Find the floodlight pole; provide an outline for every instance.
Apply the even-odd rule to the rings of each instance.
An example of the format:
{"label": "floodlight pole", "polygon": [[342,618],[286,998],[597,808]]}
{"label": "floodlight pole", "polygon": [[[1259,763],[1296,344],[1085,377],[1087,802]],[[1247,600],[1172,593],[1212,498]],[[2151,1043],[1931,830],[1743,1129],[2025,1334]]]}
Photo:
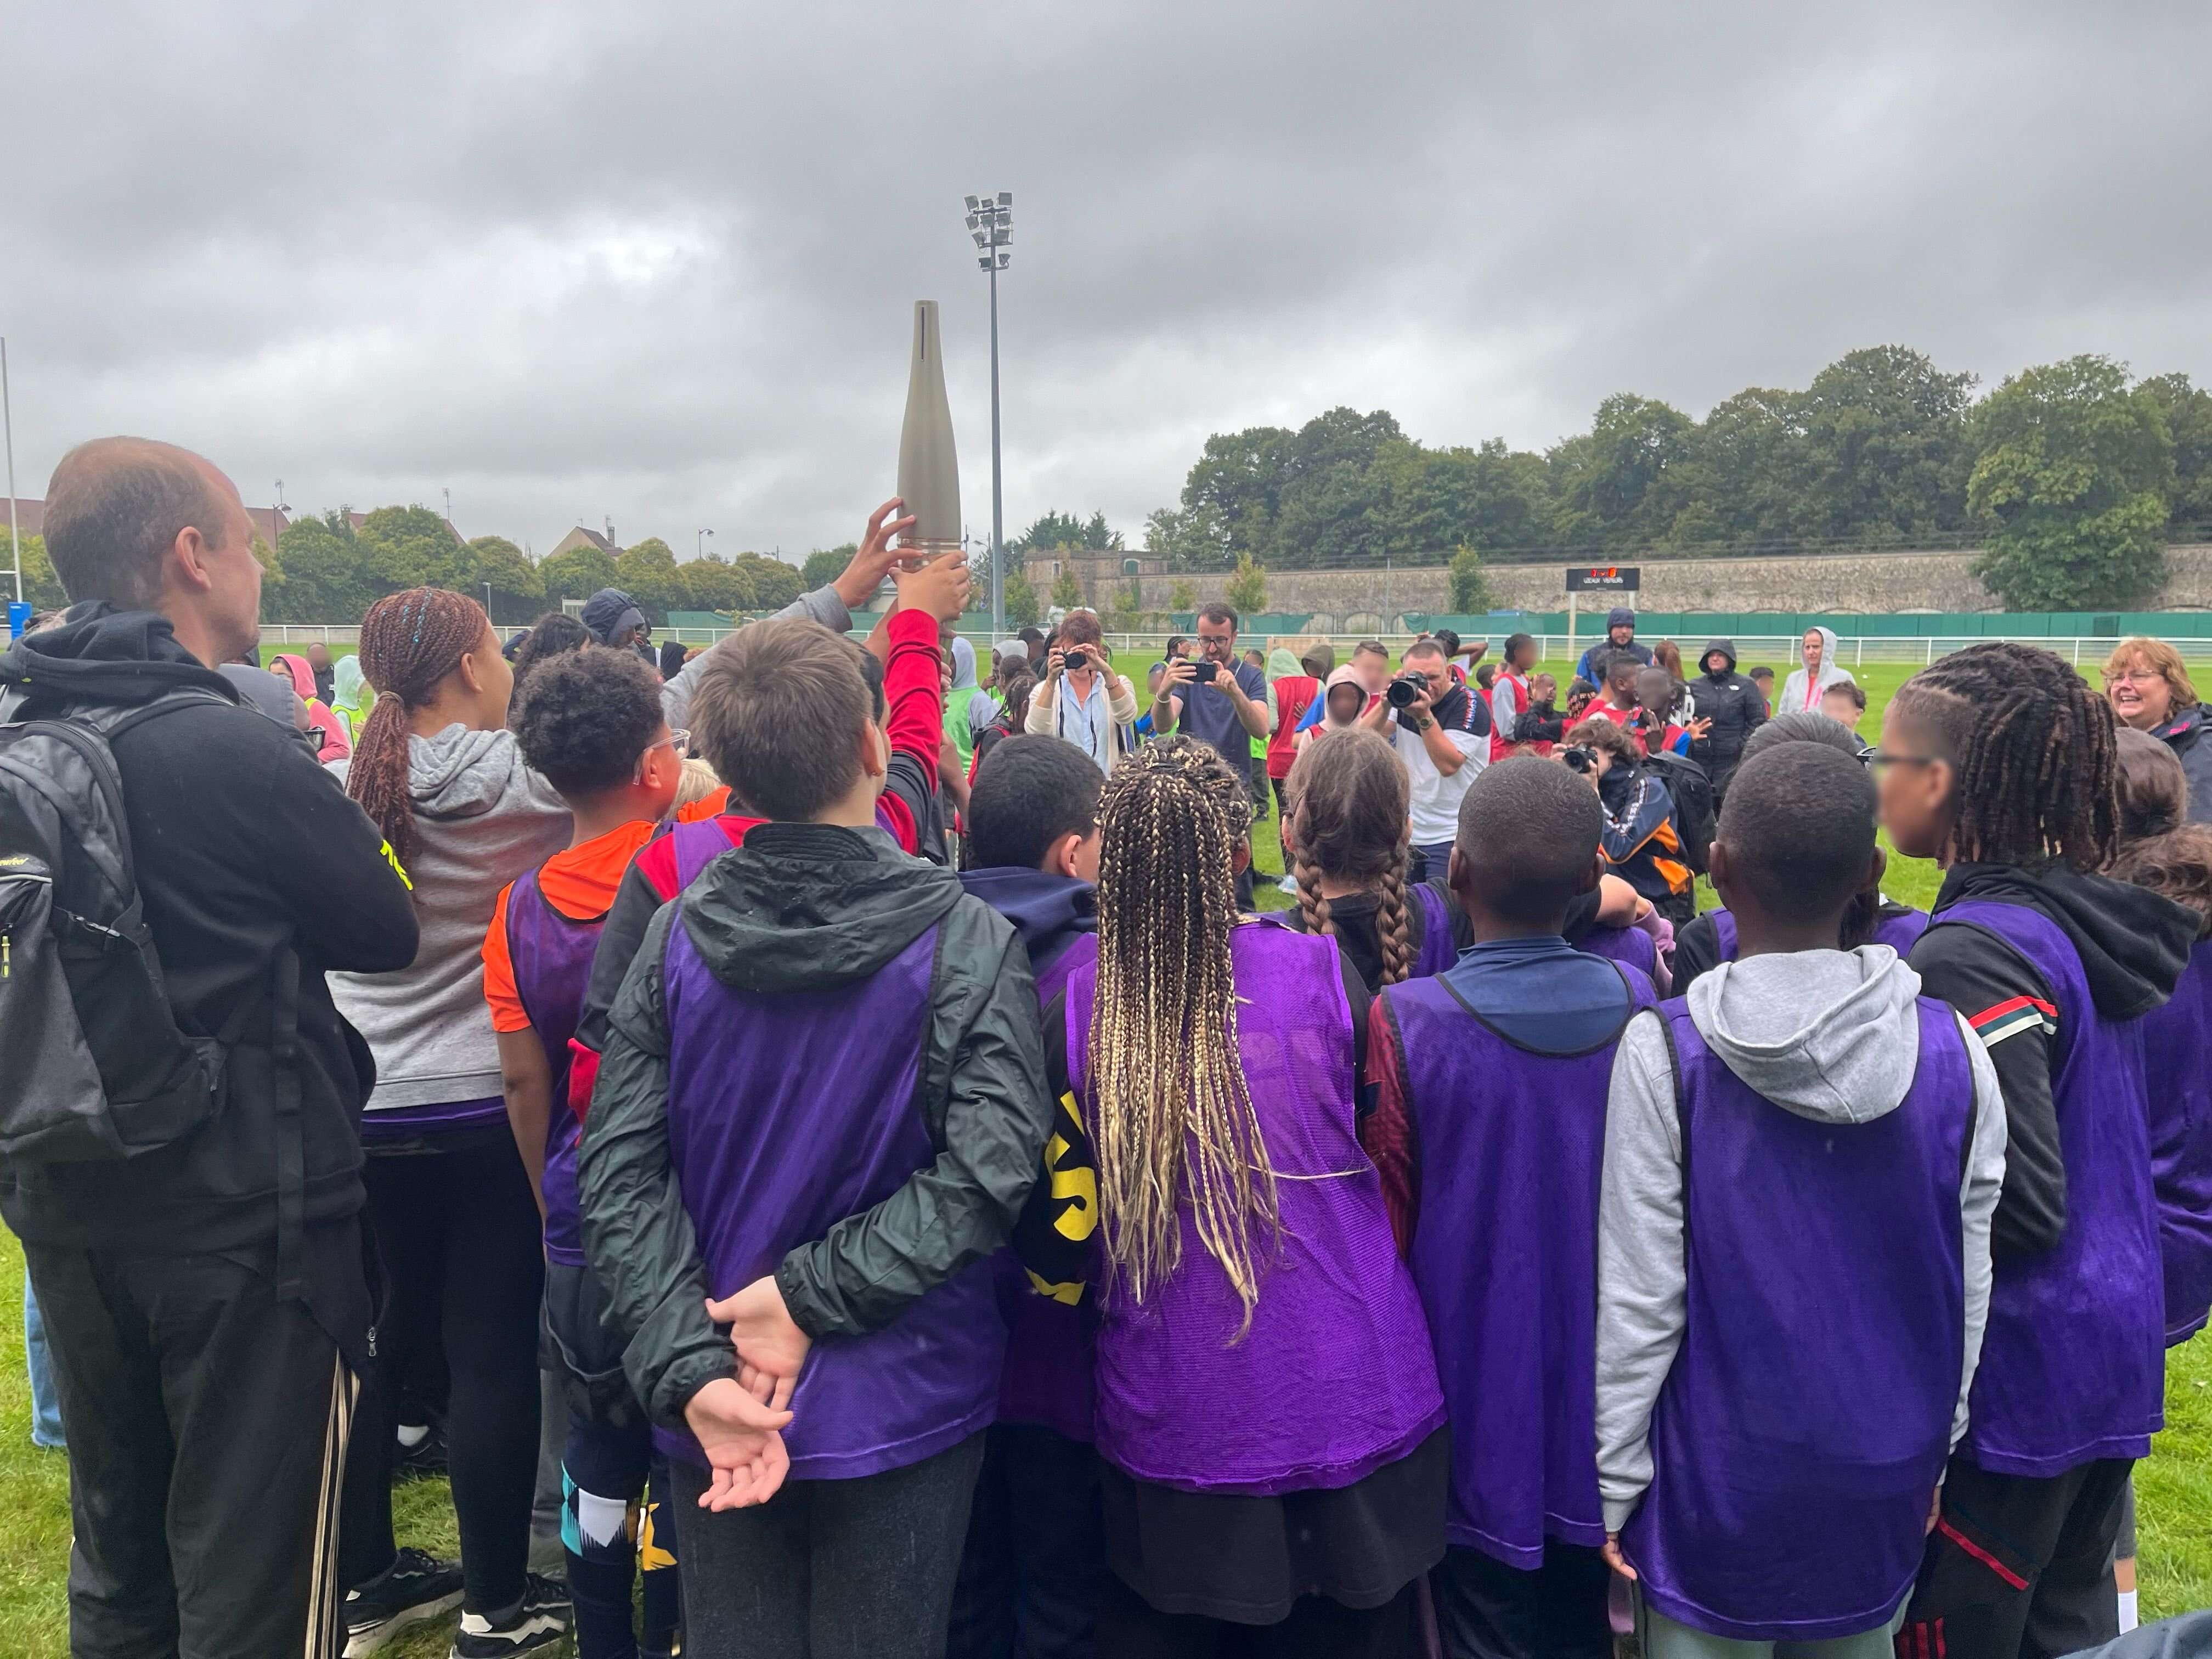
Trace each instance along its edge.
{"label": "floodlight pole", "polygon": [[991,380],[993,534],[991,543],[991,617],[994,639],[1006,634],[1000,397],[997,290],[997,274],[1010,263],[1012,192],[986,192],[965,198],[968,227],[980,252],[978,263],[988,275]]}
{"label": "floodlight pole", "polygon": [[4,426],[5,451],[15,599],[20,602],[23,596],[21,566],[21,544],[18,522],[12,448],[12,415],[9,392],[5,337],[0,336],[0,426]]}

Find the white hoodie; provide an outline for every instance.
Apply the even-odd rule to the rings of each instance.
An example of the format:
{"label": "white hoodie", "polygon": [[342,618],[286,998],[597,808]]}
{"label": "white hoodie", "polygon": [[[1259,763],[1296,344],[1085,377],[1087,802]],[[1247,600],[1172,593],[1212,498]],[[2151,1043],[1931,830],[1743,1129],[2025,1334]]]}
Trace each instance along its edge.
{"label": "white hoodie", "polygon": [[1823,645],[1820,666],[1809,685],[1807,669],[1803,665],[1803,646],[1800,641],[1801,666],[1789,674],[1773,712],[1777,714],[1817,708],[1820,694],[1826,686],[1841,682],[1854,682],[1854,676],[1838,663],[1838,638],[1832,630],[1823,627],[1810,630],[1820,635]]}
{"label": "white hoodie", "polygon": [[[1596,1423],[1599,1480],[1607,1532],[1620,1531],[1653,1477],[1648,1440],[1652,1410],[1681,1341],[1686,1315],[1681,1149],[1670,1047],[1656,1012],[1644,1012],[1630,1023],[1619,1046],[1611,1082],[1599,1217]],[[1697,980],[1686,997],[1698,1032],[1732,1073],[1778,1108],[1817,1122],[1867,1123],[1897,1109],[1917,1070],[1919,976],[1887,945],[1864,945],[1851,952],[1824,951],[1758,956],[1720,965]],[[1954,1448],[1966,1429],[1968,1395],[1980,1352],[1990,1285],[1990,1224],[2004,1176],[2007,1125],[1995,1072],[1978,1038],[1960,1018],[1973,1079],[1975,1127],[1961,1198],[1965,1326],[1964,1361],[1952,1431]]]}

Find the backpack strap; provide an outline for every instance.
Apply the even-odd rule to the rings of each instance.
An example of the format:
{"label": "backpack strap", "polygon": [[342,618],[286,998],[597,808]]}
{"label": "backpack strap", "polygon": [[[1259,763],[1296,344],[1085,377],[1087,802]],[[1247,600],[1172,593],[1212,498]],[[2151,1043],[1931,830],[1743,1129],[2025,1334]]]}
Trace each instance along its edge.
{"label": "backpack strap", "polygon": [[277,1166],[276,1294],[279,1300],[304,1300],[305,1281],[301,1247],[305,1181],[298,1021],[301,962],[289,945],[277,954],[271,1042]]}

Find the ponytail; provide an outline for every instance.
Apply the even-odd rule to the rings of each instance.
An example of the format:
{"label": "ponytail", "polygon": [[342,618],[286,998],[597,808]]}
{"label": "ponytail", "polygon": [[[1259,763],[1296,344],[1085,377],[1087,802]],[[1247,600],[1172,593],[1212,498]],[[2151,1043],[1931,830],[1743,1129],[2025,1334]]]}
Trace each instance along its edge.
{"label": "ponytail", "polygon": [[362,671],[379,695],[356,740],[347,774],[347,793],[368,812],[403,869],[411,860],[415,848],[412,808],[408,789],[410,714],[431,700],[438,686],[481,641],[488,623],[482,605],[464,595],[434,587],[418,587],[386,597],[372,606],[362,623],[359,653]]}

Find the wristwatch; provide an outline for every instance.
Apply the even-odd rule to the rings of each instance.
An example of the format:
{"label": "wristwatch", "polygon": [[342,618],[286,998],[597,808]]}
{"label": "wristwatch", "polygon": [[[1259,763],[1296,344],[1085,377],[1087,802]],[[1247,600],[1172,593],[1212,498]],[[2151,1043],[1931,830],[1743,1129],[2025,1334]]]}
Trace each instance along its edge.
{"label": "wristwatch", "polygon": [[1432,716],[1424,715],[1420,720],[1416,728],[1418,732],[1424,733],[1436,724]]}

